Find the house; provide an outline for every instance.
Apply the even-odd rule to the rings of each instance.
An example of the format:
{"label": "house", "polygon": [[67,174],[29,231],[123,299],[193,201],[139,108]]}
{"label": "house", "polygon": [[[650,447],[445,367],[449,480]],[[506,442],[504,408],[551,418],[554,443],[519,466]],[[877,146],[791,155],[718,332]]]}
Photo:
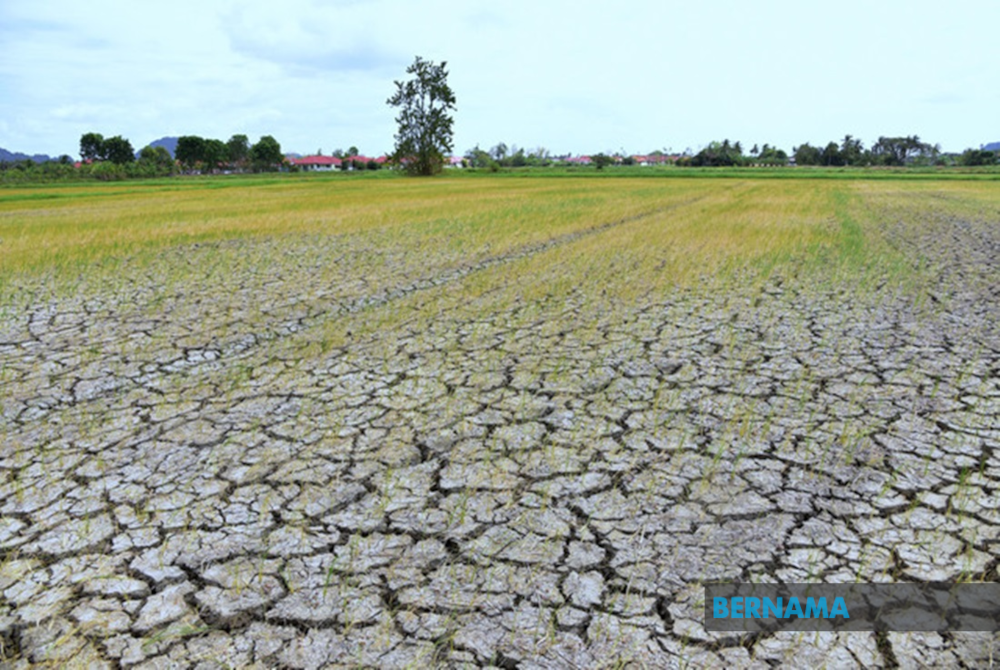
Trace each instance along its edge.
{"label": "house", "polygon": [[307,156],[299,158],[288,158],[289,164],[296,166],[301,170],[306,171],[329,171],[341,168],[341,159],[331,156],[317,156]]}
{"label": "house", "polygon": [[677,156],[673,156],[664,154],[654,154],[656,153],[648,155],[634,155],[632,157],[636,165],[645,166],[670,164],[676,162]]}

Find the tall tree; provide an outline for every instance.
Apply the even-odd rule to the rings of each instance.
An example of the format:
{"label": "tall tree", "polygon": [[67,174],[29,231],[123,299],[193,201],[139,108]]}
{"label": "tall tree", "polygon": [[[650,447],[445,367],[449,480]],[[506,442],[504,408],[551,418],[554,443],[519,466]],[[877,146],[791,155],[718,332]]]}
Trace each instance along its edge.
{"label": "tall tree", "polygon": [[80,151],[81,159],[85,161],[98,161],[107,159],[104,147],[104,137],[99,133],[90,132],[81,136],[80,143]]}
{"label": "tall tree", "polygon": [[251,147],[250,152],[251,159],[255,170],[260,171],[273,171],[278,169],[282,162],[283,157],[281,151],[280,145],[275,138],[269,135],[261,136],[260,140]]}
{"label": "tall tree", "polygon": [[811,145],[807,142],[797,147],[793,148],[793,155],[797,165],[818,165],[821,163],[822,153],[820,149]]}
{"label": "tall tree", "polygon": [[861,163],[864,152],[864,148],[861,140],[855,139],[851,134],[846,134],[841,144],[840,150],[843,161],[845,165],[856,165]]}
{"label": "tall tree", "polygon": [[721,143],[714,141],[704,148],[689,161],[689,166],[700,167],[741,166],[744,161],[740,142],[732,143],[727,139]]}
{"label": "tall tree", "polygon": [[603,153],[598,153],[591,156],[591,162],[595,165],[597,170],[602,170],[605,166],[614,164],[614,158]]}
{"label": "tall tree", "polygon": [[135,161],[135,153],[130,141],[119,135],[106,139],[103,143],[103,150],[106,159],[118,165],[129,163]]}
{"label": "tall tree", "polygon": [[841,166],[844,164],[840,149],[836,142],[831,141],[821,152],[821,163],[826,166]]}
{"label": "tall tree", "polygon": [[871,152],[882,164],[899,166],[907,164],[913,158],[920,156],[933,155],[934,148],[928,144],[921,142],[918,135],[902,137],[879,137],[877,141],[872,147]]}
{"label": "tall tree", "polygon": [[178,139],[175,151],[175,158],[189,170],[193,170],[197,164],[204,161],[205,155],[205,139],[198,136],[181,136]]}
{"label": "tall tree", "polygon": [[227,148],[227,159],[233,166],[239,169],[245,168],[249,158],[250,144],[247,136],[243,134],[236,134],[231,137],[226,144]]}
{"label": "tall tree", "polygon": [[440,171],[443,166],[446,152],[452,151],[453,120],[449,112],[455,109],[455,97],[447,82],[446,61],[438,65],[417,56],[406,72],[414,77],[406,82],[395,81],[396,93],[387,100],[387,104],[401,109],[396,119],[398,131],[395,137],[396,144],[393,156],[394,161],[403,164],[411,174],[431,175]]}
{"label": "tall tree", "polygon": [[769,145],[765,143],[760,151],[756,161],[768,165],[786,165],[788,162],[788,156],[785,151]]}
{"label": "tall tree", "polygon": [[216,139],[206,139],[204,145],[204,151],[203,155],[204,169],[210,173],[219,167],[219,165],[226,162],[228,158],[228,146],[220,140]]}
{"label": "tall tree", "polygon": [[470,167],[479,168],[484,168],[488,167],[492,161],[490,154],[486,151],[481,149],[478,144],[475,147],[467,151],[464,157]]}
{"label": "tall tree", "polygon": [[507,156],[508,152],[508,148],[506,144],[501,141],[490,150],[490,153],[493,159],[500,163],[503,163]]}
{"label": "tall tree", "polygon": [[169,168],[173,165],[174,161],[165,147],[161,146],[153,147],[148,145],[140,150],[139,161],[162,168]]}

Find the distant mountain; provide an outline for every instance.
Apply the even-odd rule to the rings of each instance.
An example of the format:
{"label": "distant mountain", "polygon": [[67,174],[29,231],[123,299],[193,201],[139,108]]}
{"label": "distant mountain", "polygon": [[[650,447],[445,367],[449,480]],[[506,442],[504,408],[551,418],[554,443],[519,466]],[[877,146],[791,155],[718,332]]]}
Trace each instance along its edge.
{"label": "distant mountain", "polygon": [[991,151],[1000,151],[1000,142],[993,142],[982,146],[982,150]]}
{"label": "distant mountain", "polygon": [[[167,150],[172,158],[175,157],[176,146],[179,138],[177,137],[163,137],[147,144],[153,148],[162,146]],[[138,157],[138,150],[135,155]]]}
{"label": "distant mountain", "polygon": [[0,161],[20,161],[29,159],[37,163],[58,160],[58,157],[52,157],[42,154],[38,154],[30,155],[19,152],[11,152],[0,147]]}

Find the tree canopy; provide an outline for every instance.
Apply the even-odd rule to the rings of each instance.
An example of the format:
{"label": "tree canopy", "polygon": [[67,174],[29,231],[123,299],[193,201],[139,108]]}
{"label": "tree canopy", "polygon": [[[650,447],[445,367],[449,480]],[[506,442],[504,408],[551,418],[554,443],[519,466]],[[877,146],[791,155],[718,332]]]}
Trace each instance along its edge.
{"label": "tree canopy", "polygon": [[732,143],[726,138],[723,142],[713,141],[688,161],[689,165],[695,167],[705,167],[738,166],[744,163],[741,142]]}
{"label": "tree canopy", "polygon": [[91,132],[81,136],[80,145],[80,154],[83,161],[97,161],[106,159],[103,134]]}
{"label": "tree canopy", "polygon": [[405,82],[395,81],[396,91],[386,102],[391,106],[401,108],[396,120],[398,127],[398,132],[395,137],[394,161],[401,164],[412,174],[431,175],[440,171],[443,166],[446,154],[452,151],[453,120],[449,112],[455,109],[455,97],[447,82],[446,61],[439,64],[424,60],[418,56],[405,72],[413,77]]}
{"label": "tree canopy", "polygon": [[277,170],[280,166],[283,160],[280,145],[276,139],[270,135],[266,135],[261,137],[259,141],[250,148],[250,157],[255,171],[270,171]]}
{"label": "tree canopy", "polygon": [[193,170],[200,163],[204,160],[205,154],[205,142],[204,138],[197,136],[181,136],[178,140],[175,151],[175,158],[184,166],[189,170]]}
{"label": "tree canopy", "polygon": [[82,135],[80,142],[80,152],[82,160],[95,162],[102,161],[109,161],[117,165],[123,165],[135,161],[135,153],[129,140],[119,135],[105,139],[100,133],[89,132]]}
{"label": "tree canopy", "polygon": [[250,146],[248,138],[245,134],[235,134],[226,142],[228,156],[228,160],[235,166],[241,168],[245,167],[249,158]]}
{"label": "tree canopy", "polygon": [[104,152],[106,159],[118,165],[122,165],[135,161],[135,152],[129,140],[119,135],[109,138],[104,141]]}
{"label": "tree canopy", "polygon": [[591,162],[595,165],[597,170],[601,170],[605,167],[614,163],[614,158],[603,153],[598,153],[591,156]]}

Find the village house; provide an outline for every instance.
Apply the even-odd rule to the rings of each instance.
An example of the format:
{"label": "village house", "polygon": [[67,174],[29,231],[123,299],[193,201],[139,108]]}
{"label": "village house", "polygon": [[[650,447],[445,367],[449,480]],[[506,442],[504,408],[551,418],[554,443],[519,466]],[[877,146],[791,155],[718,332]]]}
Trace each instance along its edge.
{"label": "village house", "polygon": [[301,157],[288,157],[287,160],[290,165],[296,166],[303,171],[330,171],[340,169],[353,170],[356,163],[362,169],[366,169],[369,163],[373,162],[384,168],[389,159],[385,155],[375,158],[359,155],[340,158],[333,156],[312,155]]}
{"label": "village house", "polygon": [[636,165],[644,166],[659,165],[665,165],[674,163],[678,157],[664,154],[654,154],[650,155],[634,155],[632,158]]}
{"label": "village house", "polygon": [[303,171],[328,171],[340,169],[342,161],[338,157],[330,156],[314,155],[297,158],[292,157],[287,159],[289,164],[296,166]]}

